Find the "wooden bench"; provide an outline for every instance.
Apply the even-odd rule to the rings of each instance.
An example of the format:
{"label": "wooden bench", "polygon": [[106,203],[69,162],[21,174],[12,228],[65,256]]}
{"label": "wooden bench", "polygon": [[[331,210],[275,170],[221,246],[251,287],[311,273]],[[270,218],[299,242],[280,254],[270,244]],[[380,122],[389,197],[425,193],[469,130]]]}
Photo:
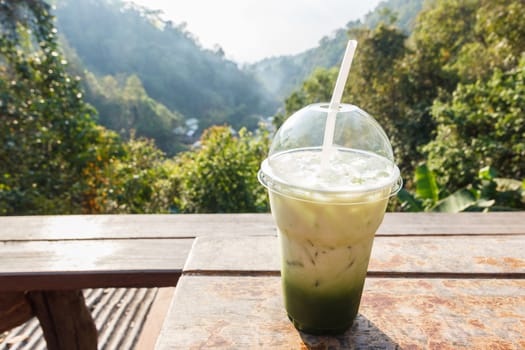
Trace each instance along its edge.
{"label": "wooden bench", "polygon": [[[205,312],[212,323],[230,312],[241,316],[243,310],[226,310],[219,295],[205,292],[211,288],[216,292],[230,285],[252,288],[274,295],[274,300],[279,297],[279,277],[276,247],[276,228],[269,214],[209,214],[205,215],[133,215],[0,217],[0,332],[23,322],[34,315],[39,318],[49,349],[96,349],[96,331],[80,291],[84,288],[109,287],[152,287],[175,286],[182,275],[182,282],[176,291],[176,296],[158,343],[158,349],[170,348],[176,343],[182,348],[198,343],[199,312]],[[498,213],[494,214],[387,214],[377,236],[369,275],[373,278],[416,278],[475,279],[479,280],[508,279],[522,281],[525,277],[525,257],[522,249],[525,236],[525,213]],[[293,335],[280,311],[261,315]],[[257,299],[253,295],[244,301],[240,297],[237,304],[249,309]],[[451,265],[443,257],[459,261]],[[421,258],[422,252],[428,252],[429,259]],[[187,302],[197,305],[194,309],[188,308]],[[233,332],[241,338],[247,334]]]}

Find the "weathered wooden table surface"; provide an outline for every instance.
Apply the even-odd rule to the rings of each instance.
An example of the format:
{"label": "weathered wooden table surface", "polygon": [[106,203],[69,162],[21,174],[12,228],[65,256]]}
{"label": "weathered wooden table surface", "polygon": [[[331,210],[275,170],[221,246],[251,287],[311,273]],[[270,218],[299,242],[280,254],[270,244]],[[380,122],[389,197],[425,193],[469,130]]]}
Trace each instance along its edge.
{"label": "weathered wooden table surface", "polygon": [[[197,235],[177,286],[174,297],[155,349],[463,349],[525,349],[525,212],[516,213],[464,214],[387,214],[376,237],[359,315],[351,330],[339,337],[317,337],[297,332],[288,320],[282,302],[276,232],[269,216],[231,216],[232,220],[201,235]],[[195,222],[195,232],[203,232],[209,223]]]}
{"label": "weathered wooden table surface", "polygon": [[36,314],[40,319],[50,349],[96,349],[96,332],[79,291],[83,288],[108,287],[146,287],[177,286],[175,297],[157,344],[158,349],[222,348],[227,349],[275,348],[279,349],[378,348],[452,348],[525,349],[525,212],[484,214],[387,214],[377,234],[360,313],[352,331],[341,337],[332,338],[312,337],[295,331],[286,317],[281,300],[276,230],[269,214],[150,215],[0,217],[0,331],[17,325]]}
{"label": "weathered wooden table surface", "polygon": [[[97,330],[80,289],[86,288],[149,287],[175,286],[179,277],[193,242],[192,224],[197,216],[142,215],[138,216],[122,215],[108,216],[71,215],[63,216],[0,217],[0,333],[21,324],[34,316],[38,317],[49,350],[97,350]],[[216,216],[209,221],[223,222],[224,217]]]}

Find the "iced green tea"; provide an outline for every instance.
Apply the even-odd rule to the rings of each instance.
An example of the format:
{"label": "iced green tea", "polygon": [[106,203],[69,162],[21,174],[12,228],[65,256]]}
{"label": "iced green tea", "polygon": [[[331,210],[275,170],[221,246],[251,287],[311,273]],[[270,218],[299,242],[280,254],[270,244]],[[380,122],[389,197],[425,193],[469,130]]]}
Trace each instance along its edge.
{"label": "iced green tea", "polygon": [[[372,153],[348,149],[338,149],[330,161],[328,171],[319,173],[320,149],[297,149],[275,156],[272,160],[272,170],[266,169],[266,173],[271,172],[273,183],[268,187],[272,214],[278,227],[281,252],[281,272],[285,306],[289,317],[297,329],[312,334],[339,334],[348,329],[357,315],[375,233],[382,221],[393,182],[399,177],[399,173],[392,173],[392,163],[387,159]],[[262,172],[269,166],[263,163]]]}

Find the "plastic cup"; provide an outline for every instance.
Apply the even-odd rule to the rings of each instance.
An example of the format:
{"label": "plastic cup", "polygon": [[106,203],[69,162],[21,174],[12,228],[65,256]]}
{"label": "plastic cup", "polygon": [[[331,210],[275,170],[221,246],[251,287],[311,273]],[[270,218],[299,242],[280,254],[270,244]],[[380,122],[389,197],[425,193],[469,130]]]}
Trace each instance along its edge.
{"label": "plastic cup", "polygon": [[[261,183],[268,189],[272,214],[278,228],[281,252],[281,273],[285,307],[290,319],[298,330],[312,334],[343,334],[352,324],[357,315],[375,233],[382,221],[389,197],[396,193],[402,186],[399,169],[394,162],[392,148],[384,131],[370,115],[353,105],[341,104],[337,112],[333,145],[328,152],[322,152],[324,130],[329,109],[328,104],[315,104],[306,107],[292,115],[277,132],[273,140],[268,158],[262,162],[258,176]],[[327,153],[329,158],[322,162]]]}

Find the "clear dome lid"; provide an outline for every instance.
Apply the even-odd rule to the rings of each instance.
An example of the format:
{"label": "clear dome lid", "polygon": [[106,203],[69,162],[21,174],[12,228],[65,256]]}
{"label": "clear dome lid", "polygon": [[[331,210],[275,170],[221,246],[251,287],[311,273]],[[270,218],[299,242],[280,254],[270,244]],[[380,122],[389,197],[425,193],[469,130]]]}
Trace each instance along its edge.
{"label": "clear dome lid", "polygon": [[[397,193],[402,186],[399,169],[394,162],[393,151],[389,140],[383,129],[374,118],[358,107],[350,104],[340,104],[336,115],[333,142],[329,153],[322,152],[326,121],[330,110],[328,103],[320,103],[306,106],[289,117],[279,129],[273,138],[268,158],[262,163],[259,178],[262,184],[272,190],[280,192],[285,188],[292,192],[298,193],[304,190],[314,190],[318,192],[343,193],[361,193],[379,191],[387,196]],[[320,172],[322,160],[328,153],[330,166],[324,173]]]}
{"label": "clear dome lid", "polygon": [[[385,158],[394,163],[393,151],[389,140],[383,129],[374,118],[358,107],[350,104],[340,104],[336,119],[334,138],[334,146],[370,152]],[[327,103],[317,103],[305,107],[290,116],[279,129],[273,139],[270,149],[269,158],[278,153],[300,148],[322,148],[326,119],[329,111]]]}

